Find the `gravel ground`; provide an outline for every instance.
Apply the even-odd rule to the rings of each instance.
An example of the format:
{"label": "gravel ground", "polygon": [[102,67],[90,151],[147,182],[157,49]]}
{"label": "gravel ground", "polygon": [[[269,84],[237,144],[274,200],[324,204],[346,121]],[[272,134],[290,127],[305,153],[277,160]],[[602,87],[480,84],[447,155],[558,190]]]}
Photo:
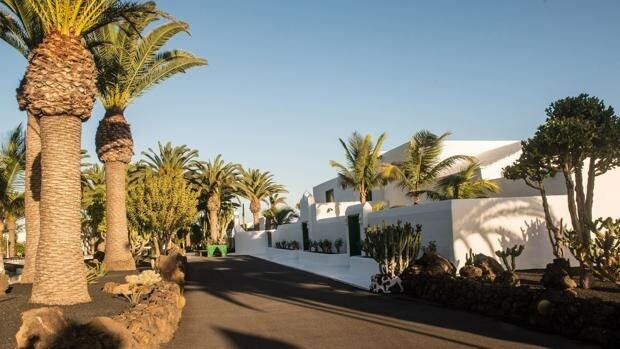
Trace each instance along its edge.
{"label": "gravel ground", "polygon": [[[102,292],[101,289],[105,283],[110,281],[119,282],[124,282],[124,277],[132,272],[111,272],[94,283],[89,285],[89,290],[92,300],[90,303],[61,307],[68,319],[83,323],[87,322],[94,317],[101,316],[110,316],[118,314],[129,307],[129,303],[125,300]],[[16,348],[15,335],[21,325],[21,313],[26,310],[39,307],[42,305],[30,304],[28,301],[31,291],[31,285],[27,284],[15,284],[8,294],[0,297],[0,348],[5,349]]]}

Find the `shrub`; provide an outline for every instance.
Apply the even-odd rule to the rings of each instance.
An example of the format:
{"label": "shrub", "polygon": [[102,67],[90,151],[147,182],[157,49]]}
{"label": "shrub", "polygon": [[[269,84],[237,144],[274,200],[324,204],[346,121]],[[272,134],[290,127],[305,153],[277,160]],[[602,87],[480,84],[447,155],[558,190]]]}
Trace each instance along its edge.
{"label": "shrub", "polygon": [[334,243],[334,247],[336,248],[337,253],[340,253],[340,251],[344,244],[344,240],[341,238],[337,238]]}
{"label": "shrub", "polygon": [[595,221],[592,231],[593,240],[589,242],[582,240],[579,234],[572,230],[565,231],[564,240],[567,246],[576,259],[598,278],[608,280],[620,287],[620,219],[613,220],[612,218],[604,219],[600,218]]}
{"label": "shrub", "polygon": [[414,227],[409,222],[402,225],[400,221],[395,225],[371,226],[366,229],[366,236],[362,245],[362,250],[378,262],[383,273],[393,278],[400,275],[409,265],[412,261],[416,259],[420,249],[422,226],[418,224]]}
{"label": "shrub", "polygon": [[95,259],[91,262],[91,263],[86,265],[87,268],[86,277],[88,283],[94,283],[99,278],[106,275],[107,271],[103,263]]}
{"label": "shrub", "polygon": [[17,242],[15,245],[15,252],[16,256],[20,257],[24,257],[25,255],[25,244]]}
{"label": "shrub", "polygon": [[323,253],[332,253],[332,245],[333,247],[332,241],[329,240],[329,239],[325,239],[320,242],[320,246],[322,250]]}

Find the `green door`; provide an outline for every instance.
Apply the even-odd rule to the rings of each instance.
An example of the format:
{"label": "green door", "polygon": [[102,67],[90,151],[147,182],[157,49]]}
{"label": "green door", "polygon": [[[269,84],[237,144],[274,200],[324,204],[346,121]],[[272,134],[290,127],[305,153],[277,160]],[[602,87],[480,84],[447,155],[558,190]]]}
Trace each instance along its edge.
{"label": "green door", "polygon": [[272,247],[272,236],[271,231],[267,231],[268,247]]}
{"label": "green door", "polygon": [[348,216],[349,245],[350,256],[356,256],[361,255],[361,239],[360,228],[359,215]]}
{"label": "green door", "polygon": [[309,245],[309,236],[308,223],[306,222],[302,222],[302,239],[303,249],[304,251],[308,251],[310,246]]}

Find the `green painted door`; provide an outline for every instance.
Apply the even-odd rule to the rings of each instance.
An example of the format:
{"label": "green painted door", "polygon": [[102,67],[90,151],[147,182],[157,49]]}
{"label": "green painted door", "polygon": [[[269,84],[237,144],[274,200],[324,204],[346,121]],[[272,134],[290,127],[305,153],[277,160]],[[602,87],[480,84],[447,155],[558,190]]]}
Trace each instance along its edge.
{"label": "green painted door", "polygon": [[271,231],[267,231],[268,247],[272,247],[272,236]]}
{"label": "green painted door", "polygon": [[306,222],[302,222],[302,237],[303,249],[304,251],[308,251],[310,246],[309,245],[309,236],[308,223]]}
{"label": "green painted door", "polygon": [[361,239],[360,228],[359,215],[348,216],[349,245],[350,256],[356,256],[361,255]]}

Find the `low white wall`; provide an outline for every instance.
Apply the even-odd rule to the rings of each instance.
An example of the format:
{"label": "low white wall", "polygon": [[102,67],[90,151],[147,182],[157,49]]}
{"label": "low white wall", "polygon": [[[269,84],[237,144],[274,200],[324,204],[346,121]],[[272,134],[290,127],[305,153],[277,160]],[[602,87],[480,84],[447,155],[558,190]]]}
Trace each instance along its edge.
{"label": "low white wall", "polygon": [[301,223],[293,223],[291,224],[279,225],[276,230],[272,232],[272,242],[275,247],[275,243],[283,240],[290,241],[297,241],[301,247],[302,239],[302,228]]}
{"label": "low white wall", "polygon": [[309,238],[312,240],[319,240],[328,239],[332,241],[332,243],[339,238],[341,238],[346,242],[341,249],[341,252],[348,252],[347,235],[348,235],[347,218],[345,217],[335,217],[333,218],[322,219],[312,224],[309,234]]}
{"label": "low white wall", "polygon": [[241,255],[246,255],[265,254],[267,251],[267,231],[244,231],[242,232],[237,232],[235,235],[235,253]]}
{"label": "low white wall", "polygon": [[431,202],[419,205],[391,209],[387,209],[382,211],[369,213],[367,220],[367,226],[362,228],[362,239],[365,237],[364,228],[370,225],[394,224],[399,221],[422,225],[422,241],[423,245],[427,244],[431,240],[437,242],[438,252],[447,258],[454,259],[454,251],[452,248],[452,213],[450,201],[442,201],[440,202]]}

